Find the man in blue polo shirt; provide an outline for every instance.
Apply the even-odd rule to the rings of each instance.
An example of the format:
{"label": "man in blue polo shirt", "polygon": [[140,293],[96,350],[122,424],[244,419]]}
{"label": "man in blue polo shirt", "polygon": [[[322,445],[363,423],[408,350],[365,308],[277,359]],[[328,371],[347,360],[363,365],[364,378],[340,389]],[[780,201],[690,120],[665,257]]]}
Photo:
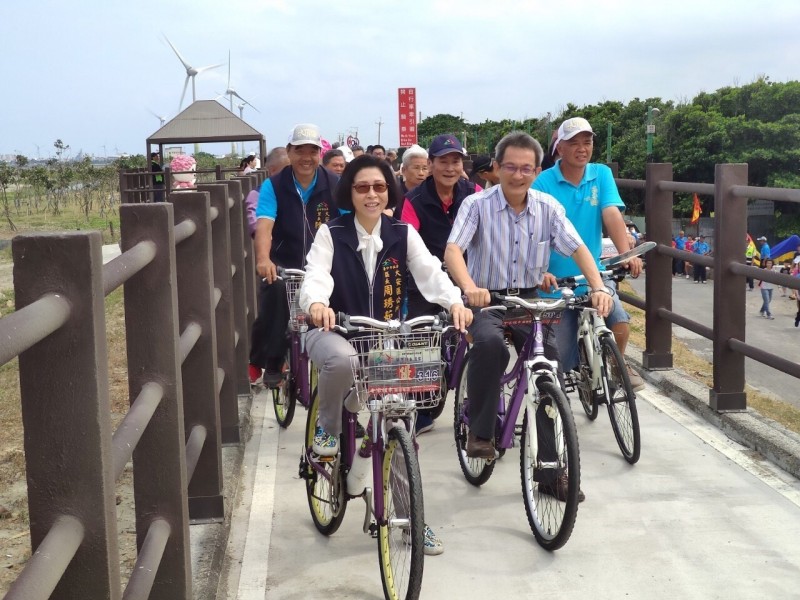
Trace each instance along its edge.
{"label": "man in blue polo shirt", "polygon": [[[588,121],[580,117],[574,117],[563,122],[558,130],[555,146],[560,157],[554,166],[538,175],[531,188],[553,195],[565,208],[567,217],[573,224],[593,256],[599,261],[602,249],[603,225],[619,253],[629,250],[631,245],[622,213],[625,207],[615,184],[612,172],[607,166],[590,162],[592,156],[594,133]],[[578,367],[577,334],[577,312],[566,311],[554,329],[564,372],[568,372]],[[615,293],[613,309],[605,320],[613,332],[618,346],[623,356],[629,335],[630,317]],[[553,254],[550,258],[549,271],[558,278],[579,275],[580,270],[572,258]],[[639,374],[628,367],[632,387],[636,392],[645,386]],[[642,263],[638,257],[628,262],[633,277],[640,275]]]}
{"label": "man in blue polo shirt", "polygon": [[319,226],[340,215],[332,193],[340,178],[320,165],[321,136],[319,128],[312,124],[299,124],[293,129],[286,149],[290,164],[272,176],[261,185],[256,214],[255,250],[257,274],[262,281],[259,296],[259,311],[252,328],[249,373],[251,385],[263,378],[263,384],[268,387],[277,385],[280,381],[285,352],[288,346],[285,333],[289,318],[289,311],[284,283],[277,279],[277,267],[301,269],[305,264],[305,259]]}

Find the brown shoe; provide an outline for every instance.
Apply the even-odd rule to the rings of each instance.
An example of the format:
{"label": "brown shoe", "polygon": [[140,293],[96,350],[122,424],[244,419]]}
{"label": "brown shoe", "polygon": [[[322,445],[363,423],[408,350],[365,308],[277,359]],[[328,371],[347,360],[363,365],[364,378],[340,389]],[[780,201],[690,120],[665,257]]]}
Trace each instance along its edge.
{"label": "brown shoe", "polygon": [[[551,483],[540,483],[538,487],[539,493],[549,495],[554,497],[560,501],[565,502],[567,501],[569,480],[567,473],[564,473]],[[585,501],[585,495],[579,488],[578,495],[578,503]]]}
{"label": "brown shoe", "polygon": [[645,388],[645,383],[639,373],[630,367],[630,365],[626,365],[628,370],[629,380],[631,384],[632,391],[636,392],[641,390]]}
{"label": "brown shoe", "polygon": [[495,451],[493,441],[480,438],[471,431],[468,434],[466,450],[467,456],[471,458],[478,458],[487,460],[491,460],[495,459]]}

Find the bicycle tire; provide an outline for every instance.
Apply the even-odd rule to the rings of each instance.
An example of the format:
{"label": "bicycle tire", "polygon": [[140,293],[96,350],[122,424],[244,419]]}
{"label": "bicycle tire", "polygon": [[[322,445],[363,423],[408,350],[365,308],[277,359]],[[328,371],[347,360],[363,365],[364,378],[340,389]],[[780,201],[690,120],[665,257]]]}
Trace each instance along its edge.
{"label": "bicycle tire", "polygon": [[[520,469],[523,498],[529,525],[539,545],[550,551],[563,547],[571,536],[577,516],[580,484],[580,464],[579,447],[576,426],[566,397],[560,387],[550,381],[542,381],[537,384],[540,404],[553,421],[554,437],[545,441],[535,425],[536,419],[534,409],[530,407],[526,409],[523,421],[520,458]],[[542,486],[564,475],[569,478],[564,501],[542,491]],[[557,467],[540,465],[542,453],[556,456]],[[557,419],[552,411],[552,407],[556,408]],[[563,447],[560,453],[556,450]]]}
{"label": "bicycle tire", "polygon": [[289,427],[293,419],[295,413],[297,397],[297,384],[296,379],[291,367],[291,349],[287,350],[282,370],[283,381],[278,387],[271,388],[273,407],[277,422],[281,427],[285,429]]}
{"label": "bicycle tire", "polygon": [[491,477],[496,461],[488,461],[484,459],[468,457],[466,453],[467,440],[469,432],[469,426],[466,422],[464,417],[468,408],[467,385],[467,377],[470,353],[468,351],[464,357],[462,370],[457,379],[454,407],[454,434],[458,459],[463,475],[469,483],[475,486],[479,486],[485,483]]}
{"label": "bicycle tire", "polygon": [[[341,458],[341,452],[342,444],[340,443],[340,453],[330,461],[322,462],[329,477],[325,477],[305,462],[306,471],[302,474],[305,480],[307,498],[312,519],[317,530],[324,535],[329,536],[336,532],[344,519],[347,503],[345,491],[346,479]],[[303,461],[309,455],[313,442],[319,409],[319,399],[315,389],[312,393],[312,401],[307,416],[303,455]]]}
{"label": "bicycle tire", "polygon": [[410,434],[403,426],[399,425],[390,429],[383,459],[383,498],[385,518],[379,520],[378,534],[379,562],[385,598],[392,600],[416,600],[420,595],[424,562],[424,506],[421,476],[415,448]]}
{"label": "bicycle tire", "polygon": [[591,364],[589,363],[588,354],[583,339],[578,339],[578,346],[579,361],[578,370],[578,377],[576,384],[580,401],[586,415],[590,421],[596,420],[598,413],[598,403],[596,397],[596,392],[592,388]]}
{"label": "bicycle tire", "polygon": [[611,335],[605,335],[600,339],[604,371],[604,376],[607,380],[608,400],[608,412],[614,434],[623,456],[629,464],[634,464],[640,459],[641,445],[641,436],[635,397],[628,374],[626,364],[616,343]]}

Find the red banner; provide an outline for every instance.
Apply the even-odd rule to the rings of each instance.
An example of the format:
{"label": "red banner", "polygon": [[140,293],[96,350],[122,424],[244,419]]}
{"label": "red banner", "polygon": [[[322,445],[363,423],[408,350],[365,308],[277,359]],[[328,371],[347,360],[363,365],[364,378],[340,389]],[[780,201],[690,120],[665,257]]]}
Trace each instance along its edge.
{"label": "red banner", "polygon": [[398,95],[399,147],[408,147],[417,143],[417,116],[416,88],[398,88]]}

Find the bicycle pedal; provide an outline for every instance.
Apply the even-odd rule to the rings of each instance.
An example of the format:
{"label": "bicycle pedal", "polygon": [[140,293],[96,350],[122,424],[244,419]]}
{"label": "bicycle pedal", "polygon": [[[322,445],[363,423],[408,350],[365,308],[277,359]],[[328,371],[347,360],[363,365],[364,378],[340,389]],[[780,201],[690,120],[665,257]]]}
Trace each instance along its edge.
{"label": "bicycle pedal", "polygon": [[378,527],[377,523],[373,521],[374,522],[371,522],[368,528],[368,532],[371,538],[376,539],[377,539],[378,535]]}

